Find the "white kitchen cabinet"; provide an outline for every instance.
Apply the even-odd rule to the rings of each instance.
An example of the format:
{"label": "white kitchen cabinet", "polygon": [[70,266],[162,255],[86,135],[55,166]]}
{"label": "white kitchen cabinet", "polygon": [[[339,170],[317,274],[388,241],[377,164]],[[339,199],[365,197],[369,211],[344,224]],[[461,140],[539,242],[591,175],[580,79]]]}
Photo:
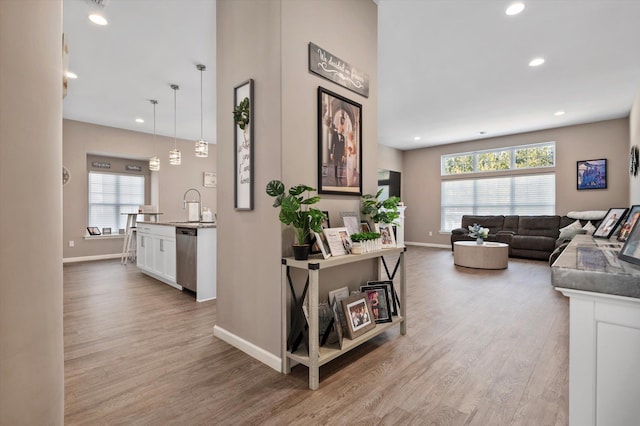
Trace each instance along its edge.
{"label": "white kitchen cabinet", "polygon": [[137,232],[137,265],[142,271],[155,278],[178,289],[182,289],[176,282],[176,250],[175,227],[166,225],[154,225],[145,223],[138,225]]}

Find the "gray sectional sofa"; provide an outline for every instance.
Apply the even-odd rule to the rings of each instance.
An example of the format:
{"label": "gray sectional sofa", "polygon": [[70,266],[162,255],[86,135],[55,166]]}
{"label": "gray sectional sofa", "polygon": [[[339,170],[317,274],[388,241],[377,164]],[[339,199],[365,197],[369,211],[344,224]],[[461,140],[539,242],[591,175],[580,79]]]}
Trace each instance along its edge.
{"label": "gray sectional sofa", "polygon": [[[559,241],[560,229],[576,221],[566,216],[529,216],[507,215],[482,216],[464,215],[462,219],[461,228],[452,230],[451,239],[451,246],[453,251],[454,241],[474,241],[469,235],[468,226],[476,224],[489,229],[489,235],[487,241],[501,242],[509,245],[509,256],[514,257],[545,260],[549,260],[550,256],[559,245],[565,241]],[[597,226],[599,221],[592,221],[593,225]],[[587,220],[581,222],[584,226]]]}

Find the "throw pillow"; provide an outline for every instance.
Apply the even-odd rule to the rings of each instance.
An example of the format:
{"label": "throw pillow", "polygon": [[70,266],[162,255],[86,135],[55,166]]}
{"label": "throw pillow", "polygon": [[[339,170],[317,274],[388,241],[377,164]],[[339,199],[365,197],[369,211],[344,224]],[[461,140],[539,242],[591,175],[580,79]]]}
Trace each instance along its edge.
{"label": "throw pillow", "polygon": [[606,215],[608,211],[571,211],[567,213],[567,217],[572,219],[589,220],[599,220],[603,219]]}
{"label": "throw pillow", "polygon": [[582,224],[581,226],[580,220],[576,220],[576,221],[560,229],[559,239],[562,240],[572,239],[577,233],[583,229]]}
{"label": "throw pillow", "polygon": [[593,235],[594,231],[595,233],[596,228],[591,222],[590,220],[586,225],[584,225],[583,229],[586,230],[588,236],[589,235]]}

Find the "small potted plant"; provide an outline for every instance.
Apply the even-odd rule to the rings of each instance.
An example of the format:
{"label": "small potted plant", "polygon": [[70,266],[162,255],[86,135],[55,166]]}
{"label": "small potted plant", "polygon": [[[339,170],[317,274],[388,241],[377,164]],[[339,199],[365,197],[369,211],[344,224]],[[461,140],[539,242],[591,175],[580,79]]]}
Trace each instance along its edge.
{"label": "small potted plant", "polygon": [[484,239],[488,238],[489,228],[485,228],[479,225],[474,223],[472,226],[468,226],[469,232],[469,236],[472,238],[476,238],[476,242],[478,245],[482,245],[484,243]]}
{"label": "small potted plant", "polygon": [[381,188],[375,195],[367,194],[362,196],[362,208],[361,212],[365,215],[370,217],[373,225],[377,223],[393,223],[396,219],[400,217],[400,213],[398,211],[398,203],[400,202],[400,198],[394,196],[382,201],[378,200],[378,199],[382,192]]}
{"label": "small potted plant", "polygon": [[360,233],[355,233],[350,236],[352,243],[352,254],[361,254],[381,249],[380,233],[374,232],[362,232]]}
{"label": "small potted plant", "polygon": [[280,207],[279,219],[283,224],[292,226],[295,231],[297,244],[293,244],[294,256],[296,260],[307,260],[310,248],[309,241],[310,230],[317,232],[322,232],[322,222],[327,218],[321,210],[308,207],[320,201],[320,195],[311,196],[310,192],[317,189],[301,184],[291,187],[287,192],[283,183],[278,180],[271,180],[266,187],[266,193],[276,199],[272,207]]}

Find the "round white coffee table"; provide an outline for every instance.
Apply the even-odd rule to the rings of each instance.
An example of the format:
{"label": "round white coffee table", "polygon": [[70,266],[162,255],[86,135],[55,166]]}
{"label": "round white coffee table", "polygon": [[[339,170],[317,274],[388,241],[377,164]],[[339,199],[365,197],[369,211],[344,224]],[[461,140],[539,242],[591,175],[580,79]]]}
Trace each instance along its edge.
{"label": "round white coffee table", "polygon": [[474,241],[459,241],[454,243],[454,264],[460,266],[471,268],[484,269],[504,269],[508,267],[508,244],[493,242],[485,242],[482,244],[478,244]]}

